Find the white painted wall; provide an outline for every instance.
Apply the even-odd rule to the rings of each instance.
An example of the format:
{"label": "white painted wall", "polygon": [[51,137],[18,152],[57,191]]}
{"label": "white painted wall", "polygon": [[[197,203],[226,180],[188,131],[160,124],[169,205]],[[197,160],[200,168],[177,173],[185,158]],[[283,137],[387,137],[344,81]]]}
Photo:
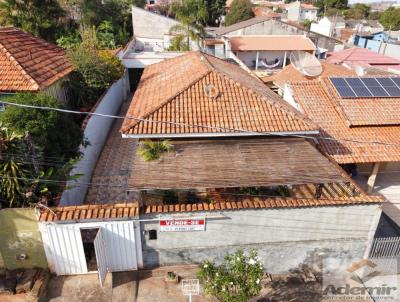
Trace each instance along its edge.
{"label": "white painted wall", "polygon": [[[285,52],[283,51],[259,51],[259,61],[266,59],[268,62],[273,61],[276,59],[280,59],[281,63],[282,62],[280,66],[282,66],[284,60],[284,56]],[[239,52],[237,53],[237,57],[249,67],[255,67],[254,63],[252,62],[256,60],[257,51],[248,51],[244,52]],[[259,67],[260,69],[264,68],[259,62]],[[287,58],[289,58],[290,52],[287,53]]]}
{"label": "white painted wall", "polygon": [[[91,116],[84,131],[84,137],[89,141],[90,145],[86,147],[81,146],[80,150],[83,154],[81,159],[72,170],[70,175],[83,174],[77,181],[68,181],[67,186],[71,188],[63,192],[60,204],[61,206],[76,205],[82,204],[84,201],[88,187],[87,183],[90,183],[92,175],[101,152],[106,141],[106,139],[115,119],[106,117],[96,116]],[[123,101],[127,97],[129,90],[128,74],[113,84],[103,96],[94,113],[113,115],[118,115],[120,107]]]}

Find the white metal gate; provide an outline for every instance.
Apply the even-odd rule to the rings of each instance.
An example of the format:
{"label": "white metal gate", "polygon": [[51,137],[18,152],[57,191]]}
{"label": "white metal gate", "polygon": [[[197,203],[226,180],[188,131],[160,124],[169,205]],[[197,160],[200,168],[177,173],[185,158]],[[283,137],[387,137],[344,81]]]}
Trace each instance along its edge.
{"label": "white metal gate", "polygon": [[104,283],[107,275],[108,269],[106,254],[106,247],[105,243],[103,239],[103,230],[101,227],[98,231],[96,236],[94,240],[94,245],[95,251],[98,270],[100,284],[102,287]]}
{"label": "white metal gate", "polygon": [[[47,224],[40,224],[40,228],[47,258],[51,270],[55,271],[57,275],[66,275],[83,274],[88,273],[80,230],[83,228],[98,228],[104,243],[103,248],[104,254],[100,255],[105,261],[106,265],[98,265],[102,271],[104,267],[110,272],[125,271],[138,269],[137,250],[134,223],[133,221],[115,221],[111,222],[97,222],[60,224],[55,223]],[[104,272],[98,272],[103,276]],[[98,252],[96,249],[96,257]]]}
{"label": "white metal gate", "polygon": [[400,237],[388,237],[386,238],[375,238],[372,245],[368,258],[375,264],[379,265],[379,269],[382,273],[389,274],[399,274],[400,252]]}

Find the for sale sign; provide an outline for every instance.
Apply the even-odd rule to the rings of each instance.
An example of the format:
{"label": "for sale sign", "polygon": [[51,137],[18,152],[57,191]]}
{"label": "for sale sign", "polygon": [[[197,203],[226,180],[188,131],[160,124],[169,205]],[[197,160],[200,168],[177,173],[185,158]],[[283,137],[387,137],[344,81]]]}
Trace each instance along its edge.
{"label": "for sale sign", "polygon": [[162,232],[181,232],[200,231],[204,231],[205,229],[205,218],[195,218],[191,219],[160,219],[159,225],[161,233]]}

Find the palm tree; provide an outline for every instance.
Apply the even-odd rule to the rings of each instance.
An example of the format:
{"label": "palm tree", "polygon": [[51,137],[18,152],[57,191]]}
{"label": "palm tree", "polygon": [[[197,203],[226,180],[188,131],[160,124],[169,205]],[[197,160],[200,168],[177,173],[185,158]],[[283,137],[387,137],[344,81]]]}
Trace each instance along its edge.
{"label": "palm tree", "polygon": [[170,32],[175,32],[183,34],[187,37],[187,44],[190,48],[190,39],[197,41],[205,34],[204,26],[206,23],[208,16],[207,8],[204,1],[200,0],[182,0],[181,4],[177,2],[172,6],[172,10],[175,14],[176,19],[182,24],[179,24],[171,27]]}
{"label": "palm tree", "polygon": [[142,141],[140,145],[138,150],[138,154],[142,157],[144,161],[151,161],[159,159],[163,153],[171,150],[172,146],[169,141],[165,140],[161,141],[153,141],[147,140],[149,141]]}

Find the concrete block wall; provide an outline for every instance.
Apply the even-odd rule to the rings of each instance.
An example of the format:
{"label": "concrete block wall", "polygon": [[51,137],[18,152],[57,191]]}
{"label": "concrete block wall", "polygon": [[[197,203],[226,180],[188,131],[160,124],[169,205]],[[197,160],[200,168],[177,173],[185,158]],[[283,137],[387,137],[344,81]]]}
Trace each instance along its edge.
{"label": "concrete block wall", "polygon": [[[226,211],[219,212],[223,218],[213,219],[207,219],[206,231],[188,232],[157,232],[157,240],[150,240],[148,236],[148,230],[158,230],[158,221],[147,221],[141,222],[141,229],[144,266],[148,267],[177,264],[198,263],[208,259],[218,262],[222,260],[225,254],[240,248],[248,249],[253,248],[257,249],[264,261],[264,265],[270,272],[277,273],[284,272],[298,267],[303,264],[318,266],[323,257],[340,260],[345,265],[363,257],[375,228],[381,212],[377,204],[362,206],[319,207],[284,209],[269,209]],[[145,219],[152,218],[152,215],[145,215]]]}

